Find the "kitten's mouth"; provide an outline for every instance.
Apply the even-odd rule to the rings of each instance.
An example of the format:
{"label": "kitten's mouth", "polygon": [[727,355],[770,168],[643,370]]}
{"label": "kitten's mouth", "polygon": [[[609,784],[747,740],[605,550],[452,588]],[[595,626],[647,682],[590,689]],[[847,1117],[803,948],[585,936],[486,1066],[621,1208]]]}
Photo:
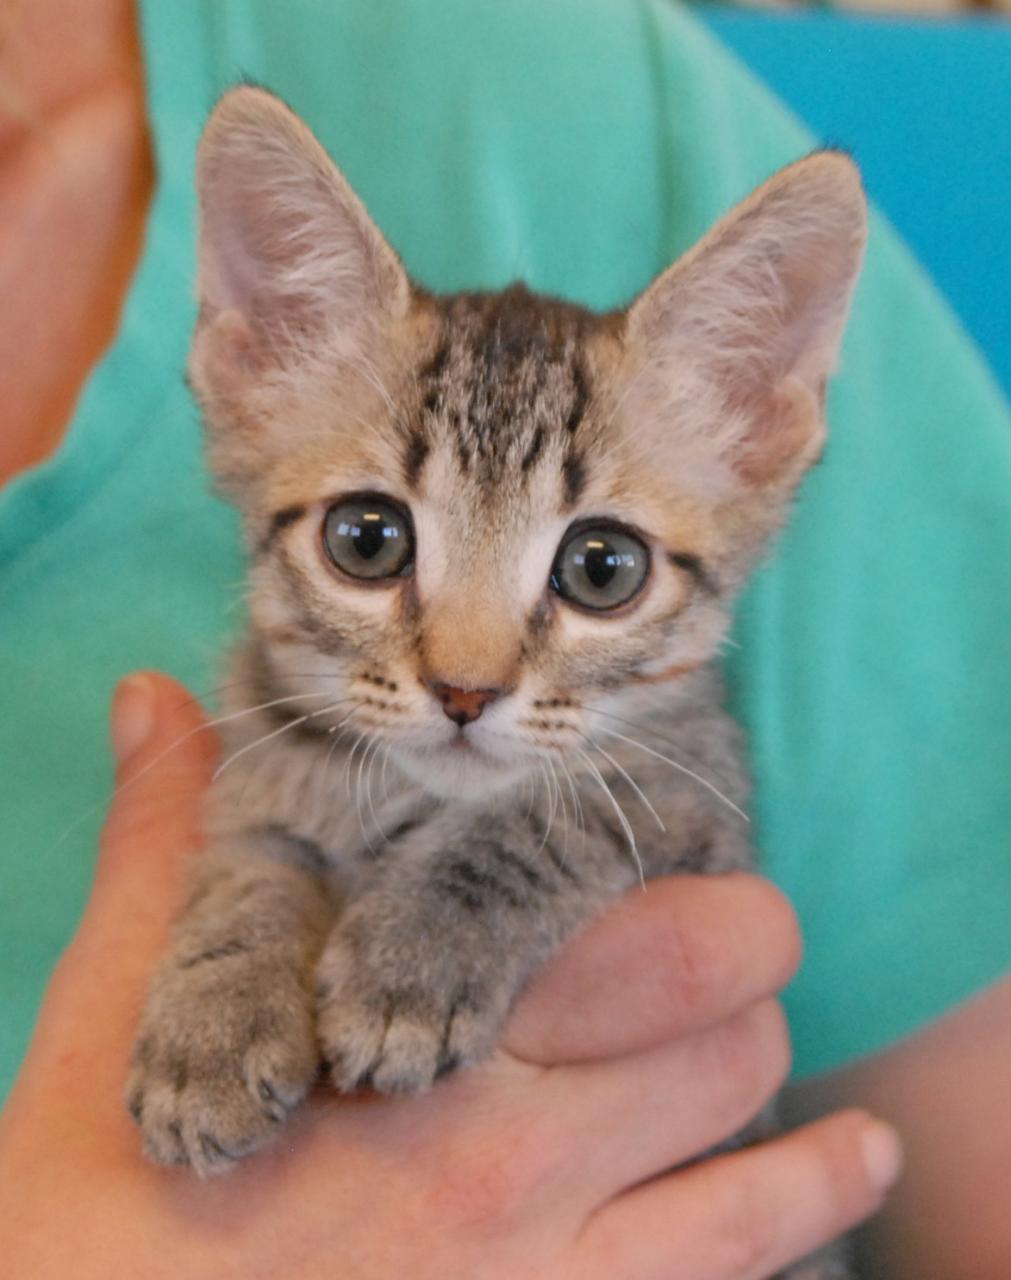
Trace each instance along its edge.
{"label": "kitten's mouth", "polygon": [[462,729],[437,749],[437,754],[443,756],[447,766],[459,767],[464,766],[481,771],[498,771],[503,769],[505,761],[475,743],[465,730]]}
{"label": "kitten's mouth", "polygon": [[474,796],[492,793],[514,782],[521,769],[521,761],[488,749],[484,744],[477,744],[465,728],[441,740],[397,755],[402,768],[434,794],[458,799],[463,792]]}

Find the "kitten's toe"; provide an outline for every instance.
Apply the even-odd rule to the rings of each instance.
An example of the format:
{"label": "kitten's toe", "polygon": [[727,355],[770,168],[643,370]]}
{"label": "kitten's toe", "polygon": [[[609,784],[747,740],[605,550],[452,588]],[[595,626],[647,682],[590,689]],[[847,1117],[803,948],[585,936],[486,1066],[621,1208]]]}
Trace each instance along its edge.
{"label": "kitten's toe", "polygon": [[304,993],[275,991],[272,998],[261,994],[255,1004],[225,983],[212,994],[205,990],[198,1004],[167,1003],[164,983],[159,998],[155,997],[146,1014],[144,1034],[138,1039],[126,1092],[127,1108],[143,1132],[145,1154],[160,1164],[188,1163],[201,1175],[222,1172],[267,1141],[312,1086],[319,1058],[312,1022],[312,1011]]}
{"label": "kitten's toe", "polygon": [[320,1035],[333,1084],[343,1093],[369,1087],[381,1093],[416,1093],[428,1088],[441,1073],[443,1030],[438,1025],[392,1015],[386,1016],[360,1008],[332,1004],[320,1013]]}
{"label": "kitten's toe", "polygon": [[317,1029],[325,1062],[332,1082],[339,1091],[348,1092],[373,1086],[375,1069],[381,1058],[387,1027],[387,1020],[380,1009],[372,1009],[337,1000],[329,1000],[319,1011]]}
{"label": "kitten's toe", "polygon": [[422,1023],[395,1016],[391,1020],[384,1039],[381,1055],[373,1068],[371,1082],[373,1088],[382,1093],[416,1093],[429,1087],[437,1077],[441,1056],[442,1028],[433,1023]]}
{"label": "kitten's toe", "polygon": [[312,1075],[293,1080],[289,1073],[275,1074],[258,1065],[254,1059],[235,1064],[232,1070],[222,1064],[217,1072],[198,1072],[181,1090],[168,1082],[132,1074],[128,1089],[128,1108],[142,1129],[145,1154],[161,1164],[189,1163],[200,1175],[222,1172],[266,1142],[308,1090]]}
{"label": "kitten's toe", "polygon": [[458,980],[455,986],[425,989],[406,979],[381,972],[342,939],[333,941],[321,960],[317,1031],[334,1086],[344,1092],[369,1087],[384,1093],[417,1093],[457,1068],[484,1058],[494,1047],[508,1003],[505,992],[480,1000],[471,984]]}

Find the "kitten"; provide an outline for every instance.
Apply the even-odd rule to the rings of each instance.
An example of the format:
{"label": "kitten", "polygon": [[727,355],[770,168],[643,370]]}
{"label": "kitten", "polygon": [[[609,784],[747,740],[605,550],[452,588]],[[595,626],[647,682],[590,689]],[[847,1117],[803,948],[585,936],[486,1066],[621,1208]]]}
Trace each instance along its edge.
{"label": "kitten", "polygon": [[722,710],[719,682],[709,664],[728,626],[729,606],[823,442],[823,402],[863,250],[866,209],[856,168],[842,155],[821,152],[777,174],[623,311],[602,315],[524,289],[437,297],[414,285],[348,185],[304,125],[265,91],[238,88],[213,113],[200,147],[199,317],[189,371],[207,420],[211,470],[244,516],[252,558],[249,635],[234,656],[223,729],[227,750],[210,797],[209,842],[142,1019],[128,1099],[153,1158],[215,1172],[263,1143],[306,1094],[323,1058],[338,1090],[414,1091],[490,1052],[521,986],[572,933],[640,879],[676,871],[715,872],[751,866],[738,732]]}

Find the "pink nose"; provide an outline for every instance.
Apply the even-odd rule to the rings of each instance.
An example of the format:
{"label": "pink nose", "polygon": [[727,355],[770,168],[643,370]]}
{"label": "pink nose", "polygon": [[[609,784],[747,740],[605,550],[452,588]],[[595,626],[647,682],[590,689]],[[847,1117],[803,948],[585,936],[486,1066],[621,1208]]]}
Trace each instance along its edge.
{"label": "pink nose", "polygon": [[430,686],[432,691],[439,700],[446,716],[461,727],[477,719],[482,713],[485,706],[500,696],[501,691],[497,689],[466,690],[438,682],[432,682]]}

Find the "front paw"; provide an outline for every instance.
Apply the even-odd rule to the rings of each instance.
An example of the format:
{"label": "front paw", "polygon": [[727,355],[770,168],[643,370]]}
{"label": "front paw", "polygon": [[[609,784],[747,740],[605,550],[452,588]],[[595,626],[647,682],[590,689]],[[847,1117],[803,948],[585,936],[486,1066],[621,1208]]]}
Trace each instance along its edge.
{"label": "front paw", "polygon": [[276,965],[225,954],[193,967],[171,962],[157,978],[148,1001],[135,1047],[126,1093],[128,1108],[143,1131],[145,1152],[159,1163],[189,1163],[200,1175],[222,1171],[266,1141],[309,1089],[318,1071],[319,1055],[314,1033],[311,996],[293,974],[278,974]]}
{"label": "front paw", "polygon": [[321,957],[317,972],[318,1034],[334,1085],[343,1092],[369,1086],[382,1093],[416,1093],[457,1067],[483,1059],[494,1047],[517,986],[508,965],[494,965],[487,954],[468,955],[452,937],[434,939],[406,923],[387,932],[364,926],[365,922],[351,920],[338,924]]}

